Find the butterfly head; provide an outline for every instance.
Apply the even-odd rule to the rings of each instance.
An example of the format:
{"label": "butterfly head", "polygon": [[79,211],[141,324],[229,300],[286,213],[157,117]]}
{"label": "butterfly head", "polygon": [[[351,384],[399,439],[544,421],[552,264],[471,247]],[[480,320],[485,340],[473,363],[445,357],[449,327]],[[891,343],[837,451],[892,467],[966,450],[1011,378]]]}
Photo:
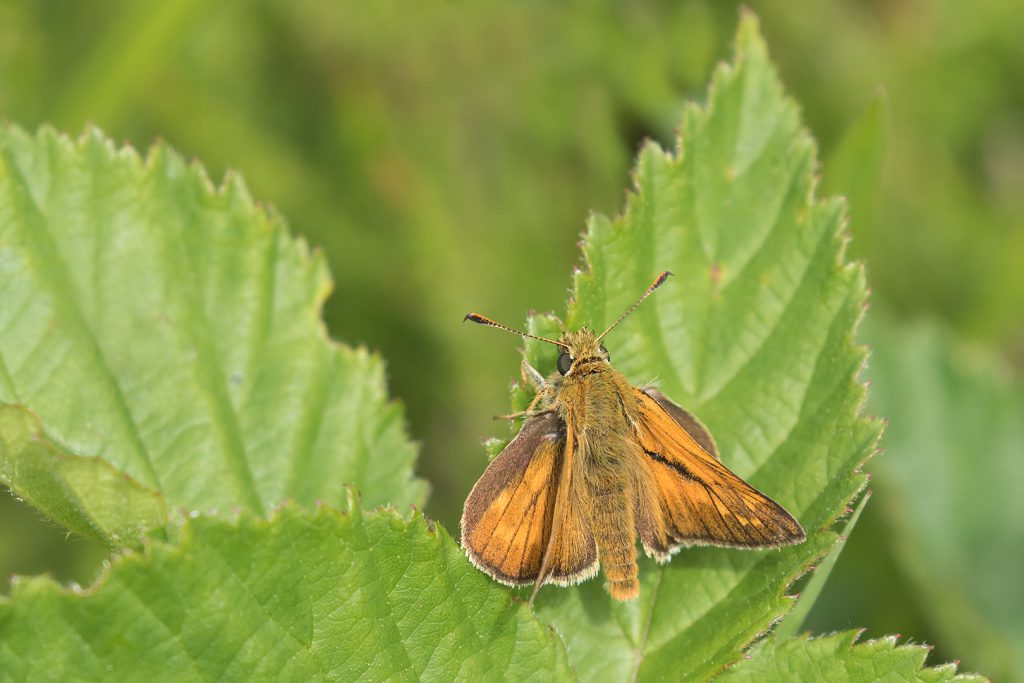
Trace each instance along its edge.
{"label": "butterfly head", "polygon": [[562,334],[559,340],[561,350],[557,362],[557,368],[560,374],[567,375],[575,365],[585,365],[601,361],[610,363],[610,357],[609,353],[592,330],[585,327],[575,331],[567,331]]}

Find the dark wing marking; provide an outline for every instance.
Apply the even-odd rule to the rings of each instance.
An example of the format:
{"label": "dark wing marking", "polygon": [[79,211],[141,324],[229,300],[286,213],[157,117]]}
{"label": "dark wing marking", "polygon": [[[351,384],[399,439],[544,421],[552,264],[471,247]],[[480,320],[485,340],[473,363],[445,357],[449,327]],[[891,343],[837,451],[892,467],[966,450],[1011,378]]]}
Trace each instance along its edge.
{"label": "dark wing marking", "polygon": [[706,451],[719,460],[719,456],[717,446],[712,436],[705,426],[691,413],[684,409],[653,387],[649,387],[641,390],[652,398]]}

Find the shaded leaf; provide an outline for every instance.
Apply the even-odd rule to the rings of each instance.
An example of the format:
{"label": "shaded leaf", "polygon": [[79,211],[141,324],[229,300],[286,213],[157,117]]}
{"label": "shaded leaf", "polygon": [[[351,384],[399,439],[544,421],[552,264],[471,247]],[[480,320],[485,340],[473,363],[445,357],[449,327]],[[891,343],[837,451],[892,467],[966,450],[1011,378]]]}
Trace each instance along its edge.
{"label": "shaded leaf", "polygon": [[[215,189],[200,168],[158,144],[143,161],[130,149],[116,149],[94,129],[74,143],[45,128],[34,137],[10,126],[0,131],[0,382],[0,402],[23,404],[39,416],[50,437],[73,454],[101,457],[142,485],[165,496],[169,508],[266,510],[286,497],[308,504],[317,499],[339,502],[346,482],[359,487],[368,505],[423,503],[426,485],[410,476],[415,450],[405,436],[401,408],[386,398],[381,360],[365,351],[329,342],[318,314],[331,285],[322,258],[289,236],[281,218],[256,206],[237,176]],[[20,494],[33,501],[36,493],[22,489]]]}
{"label": "shaded leaf", "polygon": [[775,628],[774,635],[777,639],[783,640],[794,637],[800,632],[815,602],[822,591],[845,545],[850,533],[856,525],[866,505],[871,497],[871,490],[864,493],[846,521],[841,535],[827,556],[820,561],[801,590],[796,604],[793,608]]}
{"label": "shaded leaf", "polygon": [[34,504],[51,519],[72,531],[101,540],[113,547],[136,544],[142,532],[163,527],[168,518],[163,496],[142,486],[101,459],[71,455],[47,437],[35,416],[20,406],[0,405],[0,481],[18,495],[31,496]]}
{"label": "shaded leaf", "polygon": [[745,681],[836,681],[869,682],[880,680],[931,683],[956,680],[978,682],[987,680],[977,675],[957,675],[956,666],[951,664],[925,669],[924,664],[929,650],[926,646],[909,644],[897,646],[894,636],[856,644],[860,631],[847,631],[817,638],[802,637],[780,641],[770,637],[751,648],[751,658],[738,664],[726,672],[719,680],[734,683]]}
{"label": "shaded leaf", "polygon": [[389,509],[362,514],[353,499],[339,512],[323,506],[312,513],[291,503],[264,520],[245,513],[235,522],[205,516],[186,521],[177,544],[150,543],[145,552],[117,557],[95,586],[86,591],[69,591],[44,578],[18,580],[9,599],[0,599],[0,671],[18,680],[108,680],[114,671],[119,680],[479,680],[496,677],[517,680],[571,678],[562,644],[525,607],[492,588],[489,580],[466,563],[461,551],[443,529],[429,527],[419,512],[408,522]]}

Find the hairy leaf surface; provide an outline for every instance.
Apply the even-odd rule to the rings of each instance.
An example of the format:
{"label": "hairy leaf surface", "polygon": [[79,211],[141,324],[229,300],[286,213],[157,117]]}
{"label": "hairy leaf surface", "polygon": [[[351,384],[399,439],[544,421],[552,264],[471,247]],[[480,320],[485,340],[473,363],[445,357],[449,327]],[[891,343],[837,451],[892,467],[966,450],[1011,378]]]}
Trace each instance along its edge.
{"label": "hairy leaf surface", "polygon": [[46,578],[19,579],[9,599],[0,599],[0,672],[14,680],[316,680],[565,680],[571,677],[562,642],[506,593],[494,590],[490,580],[466,563],[460,549],[443,529],[429,526],[418,513],[408,522],[391,510],[362,513],[353,500],[339,512],[324,505],[314,512],[289,504],[264,520],[244,512],[237,521],[201,516],[187,521],[176,544],[150,543],[145,551],[116,558],[95,586],[86,591],[65,589]]}
{"label": "hairy leaf surface", "polygon": [[751,648],[751,658],[738,664],[723,675],[719,680],[729,683],[768,681],[830,681],[869,682],[878,681],[936,683],[956,680],[974,683],[985,681],[984,677],[973,675],[958,675],[954,664],[948,664],[931,668],[923,666],[929,650],[926,646],[910,644],[897,645],[895,636],[858,643],[859,631],[849,631],[816,638],[802,637],[780,641],[770,638]]}

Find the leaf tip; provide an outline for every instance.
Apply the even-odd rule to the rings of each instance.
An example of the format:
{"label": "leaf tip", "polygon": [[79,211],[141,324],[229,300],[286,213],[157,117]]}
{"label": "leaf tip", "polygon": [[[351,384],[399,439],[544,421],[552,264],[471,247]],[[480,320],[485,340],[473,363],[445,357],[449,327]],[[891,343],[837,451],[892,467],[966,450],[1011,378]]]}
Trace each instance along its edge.
{"label": "leaf tip", "polygon": [[739,12],[739,21],[735,39],[736,51],[736,62],[743,62],[743,55],[748,52],[767,53],[765,42],[762,35],[759,17],[754,10],[746,5],[742,5]]}

